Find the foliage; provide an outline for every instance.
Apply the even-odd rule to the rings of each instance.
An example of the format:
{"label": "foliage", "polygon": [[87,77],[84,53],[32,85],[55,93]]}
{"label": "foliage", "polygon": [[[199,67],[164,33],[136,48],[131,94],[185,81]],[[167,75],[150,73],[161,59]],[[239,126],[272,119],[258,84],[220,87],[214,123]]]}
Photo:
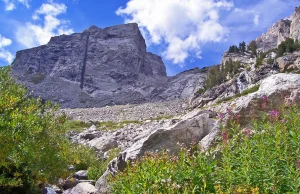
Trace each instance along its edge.
{"label": "foliage", "polygon": [[228,52],[231,53],[241,53],[245,52],[246,48],[246,45],[244,41],[241,43],[239,43],[239,47],[238,47],[235,45],[230,46]]}
{"label": "foliage", "polygon": [[263,52],[260,52],[257,57],[256,60],[256,62],[255,67],[259,67],[259,66],[263,65],[263,61],[266,56],[267,55]]}
{"label": "foliage", "polygon": [[274,62],[274,58],[273,60],[270,56],[267,60],[267,64],[273,64]]}
{"label": "foliage", "polygon": [[136,121],[132,120],[134,121],[128,120],[124,120],[126,121],[116,122],[110,121],[100,122],[96,121],[94,124],[96,125],[97,129],[104,131],[108,131],[113,130],[119,128],[121,128],[129,124],[142,124],[142,122],[140,121],[134,120]]}
{"label": "foliage", "polygon": [[284,56],[282,55],[286,52],[291,52],[295,51],[300,50],[300,44],[297,39],[295,42],[294,39],[290,38],[287,38],[286,40],[281,43],[278,47],[278,56]]}
{"label": "foliage", "polygon": [[220,144],[216,148],[212,148],[205,153],[201,152],[201,148],[195,145],[188,149],[182,148],[181,152],[177,155],[171,155],[167,151],[160,153],[151,153],[134,162],[123,172],[109,179],[111,187],[113,193],[217,193],[221,194],[228,193],[250,193],[254,194],[263,193],[297,193],[300,189],[300,124],[299,111],[295,106],[288,109],[284,109],[280,112],[273,110],[269,113],[265,115],[265,119],[261,121],[253,121],[251,128],[246,128],[242,129],[239,124],[233,123],[230,128],[224,128],[219,138]]}
{"label": "foliage", "polygon": [[258,85],[256,85],[252,87],[244,90],[240,93],[233,96],[228,97],[221,99],[216,103],[219,104],[223,102],[226,102],[239,97],[249,95],[247,94],[253,93],[257,91],[258,91],[260,86]]}
{"label": "foliage", "polygon": [[107,168],[108,165],[110,161],[116,157],[117,157],[121,150],[119,149],[121,148],[116,148],[108,151],[108,158],[103,162],[104,161],[99,162],[99,161],[95,163],[95,162],[91,164],[89,168],[88,169],[88,177],[89,179],[97,181],[100,178]]}
{"label": "foliage", "polygon": [[200,95],[204,93],[205,91],[205,89],[203,88],[198,89],[195,93],[195,94],[199,94]]}
{"label": "foliage", "polygon": [[91,150],[82,146],[73,145],[67,138],[65,134],[66,130],[64,124],[66,118],[64,115],[60,116],[55,116],[55,110],[58,108],[48,102],[43,104],[40,99],[29,98],[25,87],[21,86],[11,77],[9,68],[1,68],[0,71],[0,190],[2,194],[13,193],[39,193],[38,186],[46,182],[53,183],[59,178],[63,178],[69,175],[68,165],[76,165],[85,163],[88,167],[91,163],[97,159]]}
{"label": "foliage", "polygon": [[255,56],[257,55],[257,44],[255,40],[254,40],[250,42],[248,46],[248,50],[250,50],[252,55]]}
{"label": "foliage", "polygon": [[80,131],[86,128],[88,128],[92,126],[92,123],[87,123],[83,121],[79,120],[74,120],[68,119],[65,123],[65,128],[69,130],[73,130]]}
{"label": "foliage", "polygon": [[221,65],[222,66],[216,65],[218,66],[213,66],[209,69],[207,77],[204,88],[206,90],[222,83],[226,81],[228,76],[231,77],[232,77],[239,72],[241,65],[239,61],[232,61],[231,59],[225,62],[225,66]]}

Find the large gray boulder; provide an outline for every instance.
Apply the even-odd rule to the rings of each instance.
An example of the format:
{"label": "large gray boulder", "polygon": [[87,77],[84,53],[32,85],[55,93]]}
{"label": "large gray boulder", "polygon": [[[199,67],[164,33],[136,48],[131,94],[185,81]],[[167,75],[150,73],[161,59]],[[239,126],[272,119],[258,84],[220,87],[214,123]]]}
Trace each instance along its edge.
{"label": "large gray boulder", "polygon": [[62,193],[64,194],[95,194],[97,193],[97,189],[92,185],[86,182],[81,183],[77,184],[74,188],[70,189],[67,190]]}
{"label": "large gray boulder", "polygon": [[81,107],[101,107],[109,105],[122,104],[134,104],[146,102],[168,100],[178,98],[184,98],[192,94],[196,90],[198,86],[203,84],[205,73],[200,70],[191,72],[191,76],[186,76],[186,72],[176,77],[167,77],[166,72],[166,68],[161,57],[146,51],[146,43],[136,23],[108,27],[103,29],[93,26],[81,33],[75,33],[71,35],[64,35],[52,37],[48,44],[26,50],[18,51],[12,67],[12,75],[27,86],[34,96],[39,96],[43,99],[49,100],[60,103],[64,107],[76,108]]}
{"label": "large gray boulder", "polygon": [[[198,142],[211,133],[218,133],[220,127],[219,123],[215,117],[217,116],[216,112],[211,111],[207,111],[195,110],[181,117],[176,119],[170,120],[168,126],[161,128],[155,128],[151,131],[146,133],[142,136],[138,137],[138,140],[128,148],[119,154],[118,157],[111,161],[108,167],[106,172],[102,175],[96,183],[96,188],[101,192],[105,193],[109,189],[106,180],[106,176],[110,174],[115,174],[125,169],[128,161],[134,160],[142,156],[147,152],[154,152],[158,151],[167,150],[171,153],[175,153],[180,150],[181,146],[188,147],[192,144]],[[212,142],[208,139],[205,143],[208,145]]]}

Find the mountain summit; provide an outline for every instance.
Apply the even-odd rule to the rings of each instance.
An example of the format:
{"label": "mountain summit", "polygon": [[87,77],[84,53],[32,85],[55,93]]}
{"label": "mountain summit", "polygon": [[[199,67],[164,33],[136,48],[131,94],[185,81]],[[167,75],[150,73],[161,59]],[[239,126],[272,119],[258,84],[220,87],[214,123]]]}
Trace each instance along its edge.
{"label": "mountain summit", "polygon": [[103,29],[93,26],[81,33],[75,33],[71,35],[63,35],[51,38],[48,44],[33,48],[17,52],[15,61],[13,63],[12,74],[20,81],[26,84],[29,89],[33,91],[33,96],[39,96],[44,99],[60,103],[64,107],[100,107],[108,105],[146,102],[164,100],[169,100],[175,98],[184,98],[192,95],[195,91],[204,82],[205,74],[197,74],[192,73],[199,70],[190,71],[174,77],[167,77],[166,72],[166,68],[161,57],[146,51],[146,43],[136,23],[108,27]]}

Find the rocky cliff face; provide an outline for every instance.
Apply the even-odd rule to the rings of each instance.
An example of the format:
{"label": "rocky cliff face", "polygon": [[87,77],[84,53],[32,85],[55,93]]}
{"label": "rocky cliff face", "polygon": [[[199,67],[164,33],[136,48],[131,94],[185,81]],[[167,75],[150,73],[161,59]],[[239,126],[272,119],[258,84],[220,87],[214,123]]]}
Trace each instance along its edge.
{"label": "rocky cliff face", "polygon": [[49,100],[60,103],[63,107],[100,107],[108,105],[134,103],[138,103],[188,97],[193,94],[197,87],[203,83],[205,76],[205,72],[198,72],[196,75],[193,71],[190,75],[183,74],[173,77],[167,77],[165,65],[160,57],[146,51],[145,41],[140,32],[137,24],[125,24],[101,29],[93,26],[81,33],[77,33],[70,35],[63,35],[51,38],[48,44],[34,48],[17,52],[16,58],[13,63],[12,74],[20,81],[26,84],[29,89],[33,91],[33,95]]}
{"label": "rocky cliff face", "polygon": [[271,49],[277,48],[278,45],[287,38],[292,38],[296,40],[300,40],[300,7],[296,7],[295,10],[294,14],[293,14],[289,17],[281,20],[277,22],[271,27],[270,27],[268,31],[261,36],[256,39],[258,49],[265,52]]}

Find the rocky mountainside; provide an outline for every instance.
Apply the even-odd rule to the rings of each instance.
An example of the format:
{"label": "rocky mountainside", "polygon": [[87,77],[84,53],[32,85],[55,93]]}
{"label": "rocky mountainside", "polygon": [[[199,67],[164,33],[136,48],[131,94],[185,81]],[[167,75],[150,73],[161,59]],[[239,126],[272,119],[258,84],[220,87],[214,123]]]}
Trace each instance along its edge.
{"label": "rocky mountainside", "polygon": [[[229,65],[238,64],[235,71],[227,71],[220,83],[210,88],[206,88],[201,92],[195,92],[198,88],[203,88],[205,79],[209,79],[209,69],[194,69],[183,72],[173,77],[166,77],[165,67],[160,57],[146,52],[145,44],[136,24],[130,24],[100,29],[96,27],[92,27],[82,33],[52,38],[48,44],[40,47],[18,52],[12,71],[13,75],[26,84],[28,88],[34,90],[33,95],[59,102],[65,107],[102,107],[97,108],[64,109],[60,111],[73,119],[85,122],[91,125],[79,131],[74,129],[68,135],[73,142],[86,145],[96,150],[102,161],[107,160],[109,151],[118,149],[118,155],[109,164],[104,174],[100,177],[94,186],[84,182],[88,188],[83,192],[83,183],[78,182],[63,193],[86,193],[105,193],[110,190],[106,178],[109,174],[113,175],[124,170],[129,162],[142,156],[147,152],[153,152],[167,149],[172,153],[176,153],[180,148],[179,143],[188,146],[196,141],[204,151],[210,147],[220,135],[222,126],[231,118],[238,120],[242,127],[247,127],[252,118],[261,118],[263,113],[280,109],[282,105],[289,106],[294,103],[300,106],[300,75],[287,72],[288,68],[299,69],[300,59],[299,51],[284,54],[279,57],[276,48],[287,37],[299,40],[300,34],[300,6],[292,16],[276,23],[264,34],[256,39],[257,49],[253,54],[250,49],[234,53],[225,52],[221,62],[217,69],[219,73]],[[103,107],[107,105],[161,101],[170,100],[169,102],[147,103],[139,105],[126,105]],[[183,99],[190,97],[189,106]]]}
{"label": "rocky mountainside", "polygon": [[195,92],[197,88],[201,87],[205,78],[205,71],[197,69],[182,73],[173,77],[167,77],[166,73],[166,69],[161,57],[146,51],[145,41],[140,32],[137,24],[125,24],[102,29],[92,26],[81,33],[52,37],[48,44],[33,48],[17,52],[16,57],[13,63],[12,75],[25,84],[32,91],[34,96],[39,96],[43,99],[49,100],[60,103],[64,107],[74,108],[77,107],[102,107],[107,105],[126,104],[133,104],[146,102],[167,100],[179,98],[185,98],[190,96]]}
{"label": "rocky mountainside", "polygon": [[277,22],[271,27],[270,27],[268,31],[256,39],[257,45],[259,50],[264,51],[264,52],[277,47],[279,44],[287,38],[292,38],[296,40],[300,41],[299,31],[300,29],[300,21],[299,23],[300,15],[300,7],[296,7],[295,10],[294,14],[293,14],[289,17],[281,20]]}

